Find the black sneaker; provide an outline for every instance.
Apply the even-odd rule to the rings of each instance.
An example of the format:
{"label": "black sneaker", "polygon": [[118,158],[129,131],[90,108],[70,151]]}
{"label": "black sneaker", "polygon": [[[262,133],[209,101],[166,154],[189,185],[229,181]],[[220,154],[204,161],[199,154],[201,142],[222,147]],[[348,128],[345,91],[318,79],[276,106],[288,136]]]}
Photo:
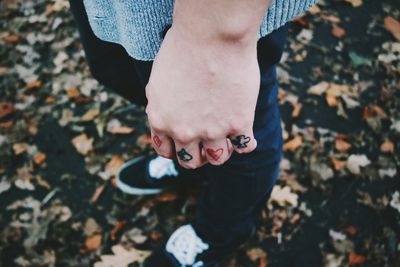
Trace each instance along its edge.
{"label": "black sneaker", "polygon": [[247,235],[228,245],[216,245],[208,244],[199,237],[191,224],[187,224],[180,227],[172,233],[165,245],[155,251],[142,263],[141,267],[219,267],[242,245],[255,233],[254,229]]}
{"label": "black sneaker", "polygon": [[191,184],[195,182],[201,182],[203,179],[201,169],[197,169],[196,171],[183,169],[175,161],[158,156],[149,157],[141,156],[129,161],[123,164],[116,175],[116,184],[119,189],[125,193],[133,195],[146,195],[157,194],[167,189],[177,186],[181,186]]}

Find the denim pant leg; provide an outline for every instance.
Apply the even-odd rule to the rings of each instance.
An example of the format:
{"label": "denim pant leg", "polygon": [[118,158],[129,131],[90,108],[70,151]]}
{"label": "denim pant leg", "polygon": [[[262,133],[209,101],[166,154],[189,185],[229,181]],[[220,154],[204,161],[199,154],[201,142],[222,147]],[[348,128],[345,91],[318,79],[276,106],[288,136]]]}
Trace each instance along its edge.
{"label": "denim pant leg", "polygon": [[232,241],[247,235],[254,225],[256,218],[260,213],[266,202],[279,174],[279,162],[281,157],[282,135],[277,97],[278,89],[275,68],[273,67],[263,73],[262,82],[256,110],[255,119],[253,130],[258,144],[256,150],[248,154],[234,154],[223,166],[207,166],[206,172],[208,184],[199,201],[194,226],[201,237],[210,242],[218,244],[228,244]]}

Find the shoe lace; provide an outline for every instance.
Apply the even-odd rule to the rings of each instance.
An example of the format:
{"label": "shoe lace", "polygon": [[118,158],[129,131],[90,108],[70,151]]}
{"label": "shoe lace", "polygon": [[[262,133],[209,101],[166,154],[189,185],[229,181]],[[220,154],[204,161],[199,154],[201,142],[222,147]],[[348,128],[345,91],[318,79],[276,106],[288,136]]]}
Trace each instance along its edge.
{"label": "shoe lace", "polygon": [[149,162],[149,171],[150,177],[158,179],[163,177],[166,176],[178,176],[178,173],[172,160],[168,159],[159,156]]}
{"label": "shoe lace", "polygon": [[178,260],[182,267],[189,266],[196,267],[200,267],[204,265],[202,261],[195,262],[197,255],[201,253],[205,250],[209,248],[209,245],[203,242],[197,235],[194,230],[192,226],[188,224],[180,227],[172,234],[168,241],[166,245],[166,250],[173,255]]}

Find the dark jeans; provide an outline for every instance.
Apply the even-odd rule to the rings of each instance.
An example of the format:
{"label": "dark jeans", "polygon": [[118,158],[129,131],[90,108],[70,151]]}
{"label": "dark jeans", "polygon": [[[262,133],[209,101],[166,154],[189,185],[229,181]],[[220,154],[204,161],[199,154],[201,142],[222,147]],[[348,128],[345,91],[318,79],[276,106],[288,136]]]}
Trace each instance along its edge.
{"label": "dark jeans", "polygon": [[[200,199],[195,220],[193,224],[196,230],[205,241],[219,243],[229,242],[249,232],[254,225],[254,221],[264,206],[278,175],[281,154],[282,136],[277,98],[278,90],[275,67],[281,57],[287,34],[287,27],[283,26],[267,36],[260,39],[258,43],[258,59],[261,76],[261,84],[256,109],[253,130],[258,143],[257,149],[249,154],[235,154],[222,166],[208,166],[201,168],[208,183]],[[82,1],[71,0],[71,9],[76,21],[91,72],[98,81],[134,103],[146,106],[145,88],[150,74],[152,63],[133,59],[126,52],[122,46],[100,40],[94,34],[89,25]]]}

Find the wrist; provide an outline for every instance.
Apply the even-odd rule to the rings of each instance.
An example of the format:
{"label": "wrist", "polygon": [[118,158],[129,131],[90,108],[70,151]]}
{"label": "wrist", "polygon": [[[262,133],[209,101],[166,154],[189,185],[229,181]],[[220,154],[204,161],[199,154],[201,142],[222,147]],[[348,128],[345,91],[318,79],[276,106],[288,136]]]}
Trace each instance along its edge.
{"label": "wrist", "polygon": [[222,0],[218,1],[212,0],[176,0],[174,10],[172,26],[180,36],[188,40],[193,40],[197,42],[204,42],[212,44],[213,42],[247,46],[249,45],[253,46],[257,43],[260,26],[270,0],[250,0],[242,1]]}

